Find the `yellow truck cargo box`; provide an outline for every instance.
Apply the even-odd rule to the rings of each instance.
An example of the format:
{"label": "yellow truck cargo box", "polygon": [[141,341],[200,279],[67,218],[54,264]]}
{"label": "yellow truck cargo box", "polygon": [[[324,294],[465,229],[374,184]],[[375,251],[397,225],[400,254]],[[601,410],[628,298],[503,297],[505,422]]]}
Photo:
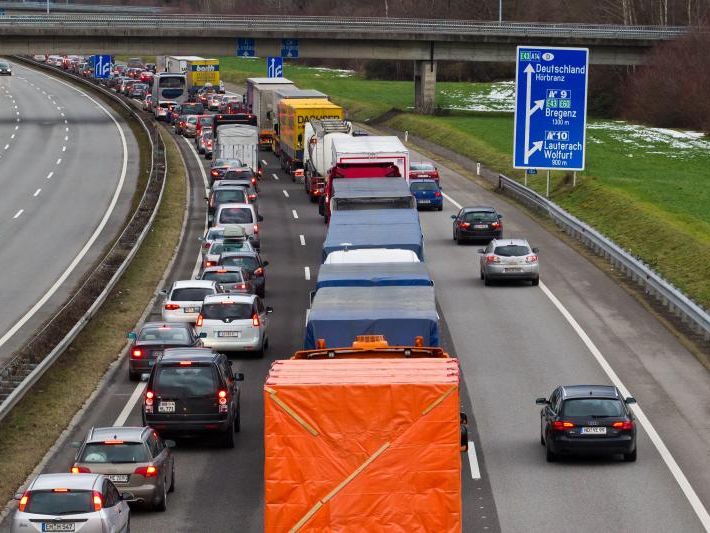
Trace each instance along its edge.
{"label": "yellow truck cargo box", "polygon": [[311,119],[345,119],[345,113],[343,108],[325,99],[320,98],[310,99],[291,99],[283,98],[278,105],[278,123],[279,127],[278,138],[281,151],[291,159],[301,162],[303,158],[303,141],[305,124]]}

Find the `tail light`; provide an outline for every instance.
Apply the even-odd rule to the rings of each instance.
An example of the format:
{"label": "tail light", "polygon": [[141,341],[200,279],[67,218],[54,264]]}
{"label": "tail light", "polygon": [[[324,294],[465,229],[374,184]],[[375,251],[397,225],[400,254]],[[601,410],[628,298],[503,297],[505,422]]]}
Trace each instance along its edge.
{"label": "tail light", "polygon": [[213,169],[214,170],[211,170],[210,174],[215,177],[220,175],[218,171]]}
{"label": "tail light", "polygon": [[99,511],[102,509],[102,505],[103,505],[101,493],[97,491],[92,491],[93,495],[93,507],[95,512]]}
{"label": "tail light", "polygon": [[253,226],[254,234],[258,234],[259,232],[259,228],[257,224],[254,224]]}
{"label": "tail light", "polygon": [[263,169],[259,168],[258,171],[257,170],[259,176],[262,176],[263,174]]}
{"label": "tail light", "polygon": [[224,413],[228,412],[227,397],[227,391],[225,390],[219,390],[218,393],[218,397],[219,411],[220,413]]}
{"label": "tail light", "polygon": [[20,512],[24,512],[28,503],[29,503],[30,496],[30,492],[26,490],[20,500],[18,507]]}
{"label": "tail light", "polygon": [[205,268],[209,267],[216,266],[216,263],[213,261],[205,261]]}
{"label": "tail light", "polygon": [[612,425],[613,428],[618,429],[624,431],[632,430],[634,427],[634,422],[630,420],[625,420],[627,421],[622,421],[614,422]]}
{"label": "tail light", "polygon": [[494,222],[490,224],[493,229],[499,229],[501,227],[501,223],[499,222]]}
{"label": "tail light", "polygon": [[152,465],[148,465],[150,466],[139,467],[134,470],[134,474],[142,475],[147,478],[153,477],[157,477],[158,473],[158,468]]}
{"label": "tail light", "polygon": [[303,169],[298,169],[294,171],[294,176],[299,177],[305,176],[304,175],[304,173]]}
{"label": "tail light", "polygon": [[150,390],[145,393],[144,408],[146,413],[152,414],[153,412],[154,398],[154,393]]}
{"label": "tail light", "polygon": [[248,194],[248,198],[251,202],[252,201],[256,200],[257,196],[256,194],[250,194],[249,196]]}
{"label": "tail light", "polygon": [[495,263],[499,263],[500,261],[500,260],[497,256],[493,255],[490,255],[486,256],[486,261],[488,264]]}
{"label": "tail light", "polygon": [[210,246],[210,242],[204,242],[202,246],[205,249],[209,249]]}
{"label": "tail light", "polygon": [[534,263],[538,262],[538,256],[536,255],[530,255],[526,257],[526,262],[529,263]]}
{"label": "tail light", "polygon": [[434,196],[437,197],[437,198],[442,196],[442,193],[439,191],[435,191]]}
{"label": "tail light", "polygon": [[458,224],[459,228],[464,229],[466,229],[470,227],[472,225],[468,222],[459,222]]}
{"label": "tail light", "polygon": [[164,307],[165,309],[166,310],[176,310],[180,308],[179,304],[171,303],[167,304],[166,303]]}
{"label": "tail light", "polygon": [[72,474],[85,473],[91,473],[91,471],[89,468],[81,466],[72,466],[71,468],[71,472]]}
{"label": "tail light", "polygon": [[136,349],[132,350],[132,357],[135,358],[141,358],[143,355],[143,350],[141,349]]}
{"label": "tail light", "polygon": [[254,274],[256,276],[263,276],[264,272],[264,271],[263,267],[257,267],[259,268],[255,269]]}
{"label": "tail light", "polygon": [[255,313],[252,318],[252,325],[255,327],[259,327],[260,325],[260,320],[258,314]]}
{"label": "tail light", "polygon": [[235,284],[232,288],[244,290],[246,289],[246,284]]}
{"label": "tail light", "polygon": [[196,326],[199,327],[203,326],[204,320],[202,314],[199,314],[196,321]]}
{"label": "tail light", "polygon": [[561,431],[565,431],[567,430],[575,427],[575,424],[571,422],[567,421],[561,421],[557,420],[552,422],[552,429],[554,430]]}
{"label": "tail light", "polygon": [[209,148],[212,148],[212,142],[211,140],[207,140],[206,142],[206,146]]}

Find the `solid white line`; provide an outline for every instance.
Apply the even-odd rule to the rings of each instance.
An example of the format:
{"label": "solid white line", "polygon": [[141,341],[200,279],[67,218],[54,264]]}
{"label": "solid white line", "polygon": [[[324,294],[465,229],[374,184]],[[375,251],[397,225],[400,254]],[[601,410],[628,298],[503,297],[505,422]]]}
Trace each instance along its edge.
{"label": "solid white line", "polygon": [[469,440],[467,455],[468,455],[472,479],[480,479],[481,475],[479,465],[477,459],[474,442]]}
{"label": "solid white line", "polygon": [[61,164],[62,159],[60,158],[58,158],[56,164],[57,165]]}
{"label": "solid white line", "polygon": [[[639,405],[637,404],[631,406],[638,419],[689,502],[705,529],[710,531],[710,515],[681,469],[657,432]],[[625,397],[630,395],[628,390],[602,354],[587,334],[571,314],[544,283],[540,282],[540,287],[543,292],[572,327],[589,350],[612,382],[621,392]]]}
{"label": "solid white line", "polygon": [[442,192],[442,196],[450,202],[459,209],[463,208],[462,207],[462,205],[460,204],[455,200],[451,197],[445,193]]}
{"label": "solid white line", "polygon": [[300,242],[302,246],[306,246],[305,237],[304,235],[299,235]]}
{"label": "solid white line", "polygon": [[127,402],[112,425],[113,426],[123,426],[135,405],[140,397],[141,397],[144,390],[147,385],[148,384],[144,382],[139,382]]}
{"label": "solid white line", "polygon": [[289,193],[285,190],[282,191],[285,197],[288,198],[289,198]]}
{"label": "solid white line", "polygon": [[310,269],[307,265],[304,269],[305,279],[310,281],[311,277]]}
{"label": "solid white line", "polygon": [[294,219],[298,219],[299,218],[298,215],[297,211],[294,209],[293,208],[292,213]]}
{"label": "solid white line", "polygon": [[[53,80],[64,85],[88,98],[101,107],[102,111],[109,116],[117,128],[121,139],[123,163],[119,180],[110,203],[101,220],[89,239],[62,274],[26,314],[22,317],[0,338],[0,347],[4,345],[7,341],[35,315],[65,282],[93,245],[105,227],[117,203],[126,178],[128,163],[128,150],[126,137],[121,126],[114,116],[102,105],[93,98],[79,89],[59,79],[52,77]],[[62,160],[58,159],[57,165]]]}
{"label": "solid white line", "polygon": [[37,197],[40,193],[42,189],[40,188],[38,188],[33,195],[33,197]]}
{"label": "solid white line", "polygon": [[46,178],[47,179],[51,179],[54,174],[54,172],[52,171],[50,172],[49,172]]}
{"label": "solid white line", "polygon": [[14,216],[13,219],[17,219],[24,211],[24,209],[20,209]]}
{"label": "solid white line", "polygon": [[272,175],[275,180],[279,180],[279,176],[278,178],[277,174],[273,173],[275,174],[272,174]]}

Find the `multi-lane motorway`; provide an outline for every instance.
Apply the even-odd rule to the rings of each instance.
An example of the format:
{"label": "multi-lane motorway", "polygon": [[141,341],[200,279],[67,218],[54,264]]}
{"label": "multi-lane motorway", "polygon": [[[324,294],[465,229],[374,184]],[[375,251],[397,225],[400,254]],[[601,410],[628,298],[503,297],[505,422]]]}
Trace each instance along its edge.
{"label": "multi-lane motorway", "polygon": [[0,300],[0,362],[4,361],[25,339],[65,301],[71,290],[100,255],[101,251],[116,234],[130,207],[137,174],[137,147],[131,131],[115,117],[108,106],[66,82],[19,65],[14,65],[14,75],[0,79],[0,177],[3,192],[0,197]]}
{"label": "multi-lane motorway", "polygon": [[[582,256],[501,196],[486,192],[458,174],[440,166],[446,201],[444,212],[421,212],[426,244],[426,262],[435,282],[447,351],[460,358],[464,379],[463,407],[475,427],[470,436],[475,446],[463,459],[464,531],[703,531],[710,526],[702,521],[710,502],[710,431],[707,401],[710,379],[706,370],[642,305]],[[238,357],[235,365],[247,375],[242,391],[242,430],[232,451],[202,442],[180,442],[176,452],[176,490],[169,498],[165,514],[136,510],[132,516],[133,531],[262,531],[263,505],[262,387],[271,359],[287,357],[301,345],[308,292],[316,276],[326,227],[301,188],[280,172],[272,154],[263,154],[267,165],[260,196],[263,254],[269,260],[266,303],[274,308],[270,349],[264,359]],[[539,420],[534,398],[547,395],[559,383],[615,383],[638,398],[639,458],[635,464],[609,460],[571,459],[548,465],[539,442]],[[479,279],[477,245],[458,246],[452,241],[450,216],[461,205],[495,205],[504,215],[506,236],[524,236],[541,249],[542,281],[539,287],[516,285],[485,287]],[[80,440],[91,425],[140,424],[140,396],[143,385],[129,382],[125,362],[86,412],[68,440]],[[199,160],[188,142],[178,139],[190,175],[192,207],[183,243],[167,282],[192,277],[199,251],[197,238],[204,230],[204,162]],[[50,461],[45,471],[68,471],[75,450],[64,446]],[[160,316],[156,306],[150,318]]]}

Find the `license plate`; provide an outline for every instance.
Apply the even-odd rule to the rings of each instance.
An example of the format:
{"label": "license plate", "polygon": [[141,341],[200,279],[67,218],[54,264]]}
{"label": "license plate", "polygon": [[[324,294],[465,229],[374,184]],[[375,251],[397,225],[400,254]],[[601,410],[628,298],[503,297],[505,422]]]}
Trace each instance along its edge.
{"label": "license plate", "polygon": [[217,333],[218,337],[238,337],[240,336],[240,332],[238,331],[218,331]]}
{"label": "license plate", "polygon": [[197,313],[199,312],[199,308],[197,307],[186,307],[183,309],[185,313]]}
{"label": "license plate", "polygon": [[158,406],[158,412],[163,413],[171,413],[175,412],[175,402],[173,401],[169,401],[167,402],[160,402]]}
{"label": "license plate", "polygon": [[504,268],[504,271],[507,272],[522,272],[522,268],[515,268],[507,267],[509,268]]}
{"label": "license plate", "polygon": [[127,483],[130,476],[126,474],[118,475],[111,474],[107,476],[112,482],[119,483]]}
{"label": "license plate", "polygon": [[419,200],[418,202],[421,204],[430,204],[430,200]]}
{"label": "license plate", "polygon": [[473,226],[475,230],[476,229],[487,229],[488,227],[488,225],[482,224],[477,224]]}
{"label": "license plate", "polygon": [[430,176],[427,174],[418,174],[417,177],[422,178],[426,178]]}
{"label": "license plate", "polygon": [[75,531],[75,523],[61,522],[46,522],[42,524],[42,532],[71,532]]}
{"label": "license plate", "polygon": [[584,434],[590,434],[605,435],[607,431],[607,427],[582,427],[581,429],[581,433]]}

